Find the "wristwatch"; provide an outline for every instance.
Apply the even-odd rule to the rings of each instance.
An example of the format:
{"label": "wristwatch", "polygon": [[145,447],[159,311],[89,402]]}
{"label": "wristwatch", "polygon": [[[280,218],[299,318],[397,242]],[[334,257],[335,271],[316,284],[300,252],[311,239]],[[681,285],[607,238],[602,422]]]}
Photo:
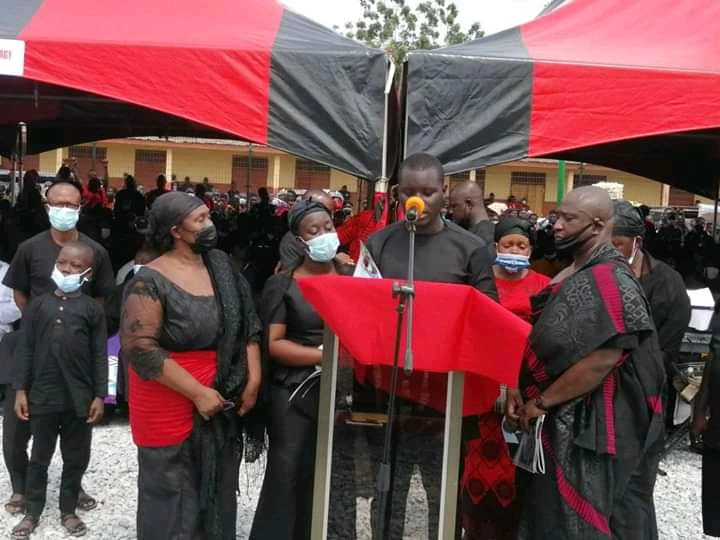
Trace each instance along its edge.
{"label": "wristwatch", "polygon": [[537,408],[544,412],[548,412],[548,408],[543,401],[543,398],[544,397],[540,396],[536,398],[534,403],[536,407]]}

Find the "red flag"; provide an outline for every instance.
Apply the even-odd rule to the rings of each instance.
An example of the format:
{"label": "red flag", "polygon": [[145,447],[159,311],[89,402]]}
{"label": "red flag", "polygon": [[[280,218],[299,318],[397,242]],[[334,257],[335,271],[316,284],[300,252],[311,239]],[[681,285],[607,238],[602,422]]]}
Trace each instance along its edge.
{"label": "red flag", "polygon": [[[475,289],[468,286],[438,283],[416,282],[413,349],[415,372],[444,373],[463,370],[466,374],[464,414],[477,414],[487,411],[496,398],[499,383],[516,386],[520,363],[530,329],[529,325]],[[332,276],[300,278],[298,284],[307,301],[311,303],[357,363],[368,366],[392,366],[393,360],[397,300],[392,297],[393,280],[379,280]],[[401,379],[399,386],[400,395],[429,405],[439,410],[444,410],[445,392],[445,377],[428,377],[422,373],[416,373],[409,378]],[[382,377],[378,387],[388,390],[389,377]],[[405,350],[404,331],[400,351]]]}

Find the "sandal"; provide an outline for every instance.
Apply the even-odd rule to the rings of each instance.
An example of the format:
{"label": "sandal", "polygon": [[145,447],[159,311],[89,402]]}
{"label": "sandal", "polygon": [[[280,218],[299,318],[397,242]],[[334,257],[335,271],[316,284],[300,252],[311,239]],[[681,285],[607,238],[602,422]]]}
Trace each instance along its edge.
{"label": "sandal", "polygon": [[99,505],[96,499],[90,496],[81,489],[78,498],[77,508],[83,511],[89,511],[94,509]]}
{"label": "sandal", "polygon": [[23,540],[29,538],[32,533],[34,532],[38,525],[38,519],[28,514],[26,514],[20,523],[19,523],[12,529],[11,536],[12,540]]}
{"label": "sandal", "polygon": [[20,494],[13,494],[9,501],[5,503],[4,507],[7,512],[12,515],[16,515],[25,512],[26,505],[26,501],[24,496]]}
{"label": "sandal", "polygon": [[87,532],[87,528],[83,521],[75,514],[66,514],[61,517],[61,524],[65,529],[67,533],[71,536],[76,537],[84,536]]}

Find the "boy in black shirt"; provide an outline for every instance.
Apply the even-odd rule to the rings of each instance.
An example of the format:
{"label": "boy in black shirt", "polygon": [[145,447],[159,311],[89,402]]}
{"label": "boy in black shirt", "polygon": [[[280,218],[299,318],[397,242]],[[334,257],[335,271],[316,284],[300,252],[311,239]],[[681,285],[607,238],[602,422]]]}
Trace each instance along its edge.
{"label": "boy in black shirt", "polygon": [[91,247],[81,241],[67,242],[59,254],[52,275],[57,290],[33,298],[24,313],[22,321],[23,334],[16,353],[17,363],[15,411],[20,420],[30,421],[33,443],[28,471],[26,516],[13,530],[13,538],[25,538],[36,528],[46,500],[48,470],[59,434],[63,465],[60,493],[61,523],[71,536],[80,536],[86,533],[86,526],[75,513],[82,477],[89,463],[91,443],[91,426],[101,420],[104,408],[103,399],[106,395],[108,374],[106,347],[107,338],[105,317],[101,305],[81,291],[82,285],[91,278],[94,252]]}

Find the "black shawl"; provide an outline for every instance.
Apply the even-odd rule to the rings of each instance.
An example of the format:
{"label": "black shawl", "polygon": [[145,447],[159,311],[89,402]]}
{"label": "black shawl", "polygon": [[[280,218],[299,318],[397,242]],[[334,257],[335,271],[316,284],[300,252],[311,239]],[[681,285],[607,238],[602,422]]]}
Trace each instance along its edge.
{"label": "black shawl", "polygon": [[[220,307],[222,330],[217,349],[218,366],[215,387],[222,396],[234,402],[238,401],[246,383],[247,367],[247,357],[246,348],[249,343],[259,343],[261,338],[261,326],[253,306],[252,297],[249,285],[241,275],[233,270],[228,255],[218,250],[213,250],[203,257],[209,272]],[[250,417],[240,418],[234,409],[217,414],[207,422],[196,413],[194,417],[193,438],[196,453],[201,456],[200,487],[201,517],[205,524],[205,530],[214,538],[224,538],[223,527],[223,517],[220,513],[220,505],[216,497],[223,471],[219,469],[227,444],[235,445],[239,462],[243,448],[243,430],[246,442],[246,456],[250,462],[258,457],[264,445],[264,434],[256,429]]]}

